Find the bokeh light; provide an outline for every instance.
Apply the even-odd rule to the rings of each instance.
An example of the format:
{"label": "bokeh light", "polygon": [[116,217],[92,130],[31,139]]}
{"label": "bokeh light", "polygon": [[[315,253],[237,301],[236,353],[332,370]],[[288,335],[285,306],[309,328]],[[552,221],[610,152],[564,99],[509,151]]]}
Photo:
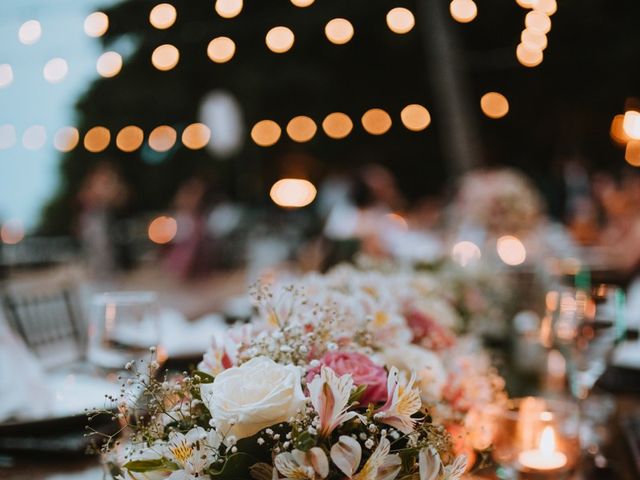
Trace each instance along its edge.
{"label": "bokeh light", "polygon": [[148,142],[151,149],[158,152],[165,152],[171,149],[175,145],[177,138],[177,133],[175,129],[166,125],[162,125],[153,129],[149,136]]}
{"label": "bokeh light", "polygon": [[415,19],[413,13],[407,9],[402,7],[392,8],[387,14],[386,21],[389,29],[395,33],[404,34],[412,30],[415,25]]}
{"label": "bokeh light", "polygon": [[417,104],[410,104],[403,108],[401,112],[401,120],[406,128],[412,131],[420,131],[427,128],[431,121],[431,117],[429,111],[424,106]]}
{"label": "bokeh light", "polygon": [[478,11],[477,6],[473,0],[453,0],[450,4],[450,13],[454,20],[460,23],[466,23],[470,22],[476,18]]}
{"label": "bokeh light", "polygon": [[525,46],[527,48],[531,50],[542,50],[546,49],[548,43],[547,36],[539,31],[532,30],[528,29],[523,30],[521,34],[521,41]]}
{"label": "bokeh light", "polygon": [[211,131],[207,125],[200,123],[193,123],[186,127],[182,134],[182,142],[188,149],[197,150],[203,148],[208,144],[211,138]]}
{"label": "bokeh light", "polygon": [[292,140],[301,143],[309,141],[315,136],[317,129],[315,122],[310,118],[306,116],[297,116],[290,120],[286,128],[287,133]]}
{"label": "bokeh light", "polygon": [[269,49],[275,53],[284,53],[291,49],[295,41],[295,37],[293,33],[289,28],[282,26],[278,26],[270,29],[266,36],[266,44]]}
{"label": "bokeh light", "polygon": [[6,149],[10,148],[15,144],[17,140],[17,136],[15,127],[10,124],[0,125],[0,149]]}
{"label": "bokeh light", "polygon": [[616,143],[624,145],[631,140],[631,137],[625,132],[624,127],[624,121],[625,115],[621,114],[614,116],[611,125],[610,133],[611,137]]}
{"label": "bokeh light", "polygon": [[304,8],[309,6],[313,4],[315,0],[291,0],[291,3],[296,6],[299,7]]}
{"label": "bokeh light", "polygon": [[623,120],[623,128],[625,133],[632,139],[636,140],[640,140],[640,112],[631,110],[626,112],[625,112]]}
{"label": "bokeh light", "polygon": [[100,126],[96,126],[87,131],[84,137],[84,146],[86,150],[92,153],[98,153],[104,151],[108,147],[111,140],[111,133],[106,127]]}
{"label": "bokeh light", "polygon": [[53,58],[46,63],[43,69],[43,75],[46,81],[50,83],[58,83],[64,80],[67,75],[68,71],[68,65],[66,61],[62,58]]}
{"label": "bokeh light", "polygon": [[112,51],[104,53],[98,58],[96,68],[97,72],[103,77],[110,78],[115,76],[121,71],[123,63],[122,56],[116,52]]}
{"label": "bokeh light", "polygon": [[144,140],[144,131],[138,126],[131,125],[123,128],[119,131],[116,137],[116,145],[121,151],[129,153],[134,151],[141,147]]}
{"label": "bokeh light", "polygon": [[242,10],[243,6],[243,0],[216,0],[215,5],[215,9],[218,14],[219,15],[224,18],[232,18],[240,14]]}
{"label": "bokeh light", "polygon": [[157,29],[161,30],[170,28],[175,22],[177,18],[177,12],[175,7],[168,3],[162,3],[157,5],[150,11],[149,18],[150,24]]}
{"label": "bokeh light", "polygon": [[506,264],[512,266],[516,266],[525,262],[526,258],[526,250],[524,244],[515,236],[506,235],[501,237],[497,240],[497,253],[501,260]]}
{"label": "bokeh light", "polygon": [[256,144],[260,146],[266,147],[276,144],[281,135],[281,128],[277,123],[271,120],[261,120],[255,124],[251,131],[251,137]]}
{"label": "bokeh light", "polygon": [[477,245],[470,241],[460,241],[453,246],[451,255],[455,262],[462,266],[466,266],[475,261],[479,260],[481,257],[481,250]]}
{"label": "bokeh light", "polygon": [[533,4],[533,9],[539,11],[540,11],[549,16],[554,15],[557,11],[558,6],[556,0],[536,0]]}
{"label": "bokeh light", "polygon": [[328,115],[322,122],[322,127],[328,137],[335,139],[342,139],[349,135],[353,128],[353,123],[349,116],[341,112],[335,112]]}
{"label": "bokeh light", "polygon": [[84,30],[87,35],[93,37],[99,37],[103,35],[107,32],[109,25],[109,18],[105,13],[101,12],[94,12],[87,16],[84,22]]}
{"label": "bokeh light", "polygon": [[169,216],[159,216],[151,221],[148,227],[148,236],[151,241],[157,244],[166,244],[172,241],[176,236],[178,228],[177,221],[173,218]]}
{"label": "bokeh light", "polygon": [[521,42],[517,47],[516,52],[516,56],[518,60],[523,66],[530,67],[535,67],[541,64],[543,60],[544,56],[542,51],[537,49],[532,49]]}
{"label": "bokeh light", "polygon": [[235,53],[236,47],[234,41],[227,37],[222,36],[213,39],[208,45],[207,50],[208,55],[211,60],[217,63],[225,63],[232,59]]}
{"label": "bokeh light", "polygon": [[488,92],[481,97],[480,105],[483,112],[488,118],[497,119],[504,117],[509,112],[509,103],[505,96],[497,92]]}
{"label": "bokeh light", "polygon": [[347,19],[341,18],[334,18],[327,23],[325,27],[325,34],[331,43],[340,45],[348,43],[352,38],[354,34],[354,29],[352,24]]}
{"label": "bokeh light", "polygon": [[18,37],[20,42],[25,45],[30,45],[34,44],[41,38],[42,32],[41,24],[36,20],[30,20],[23,23],[20,27],[18,33]]}
{"label": "bokeh light", "polygon": [[625,159],[629,165],[636,167],[640,167],[640,140],[632,140],[627,143],[625,154]]}
{"label": "bokeh light", "polygon": [[25,232],[23,223],[18,219],[9,219],[3,223],[0,229],[0,240],[4,243],[10,245],[17,244],[23,240],[25,236]]}
{"label": "bokeh light", "polygon": [[381,135],[387,132],[392,127],[392,120],[388,113],[381,109],[375,108],[367,111],[362,117],[361,121],[364,128],[367,132],[373,135]]}
{"label": "bokeh light", "polygon": [[79,132],[77,128],[71,127],[64,127],[59,129],[54,136],[53,142],[54,146],[58,151],[63,152],[68,152],[73,150],[78,145],[80,138]]}
{"label": "bokeh light", "polygon": [[528,29],[542,33],[546,34],[550,31],[551,27],[551,21],[548,15],[540,11],[535,10],[528,13],[525,18],[525,24]]}
{"label": "bokeh light", "polygon": [[528,9],[532,9],[534,5],[539,0],[516,0],[516,3],[522,7]]}
{"label": "bokeh light", "polygon": [[6,87],[10,85],[13,81],[14,78],[12,66],[8,64],[0,64],[0,88]]}
{"label": "bokeh light", "polygon": [[32,125],[26,129],[23,133],[22,139],[22,143],[25,148],[29,150],[36,150],[43,147],[46,141],[47,135],[45,127],[41,125]]}
{"label": "bokeh light", "polygon": [[314,185],[307,180],[301,179],[286,178],[278,181],[273,185],[270,191],[270,196],[274,203],[279,206],[289,208],[298,208],[306,206],[312,203],[316,196],[317,191]]}
{"label": "bokeh light", "polygon": [[178,64],[180,55],[179,50],[173,45],[169,44],[165,44],[158,47],[153,51],[151,60],[154,67],[161,71],[167,71],[173,69]]}

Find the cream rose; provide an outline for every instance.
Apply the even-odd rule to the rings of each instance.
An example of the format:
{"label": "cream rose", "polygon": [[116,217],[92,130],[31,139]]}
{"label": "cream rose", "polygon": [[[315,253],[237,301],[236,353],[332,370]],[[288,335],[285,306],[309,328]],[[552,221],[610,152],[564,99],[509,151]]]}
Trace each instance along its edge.
{"label": "cream rose", "polygon": [[306,400],[301,384],[301,370],[293,365],[281,365],[266,357],[256,357],[238,367],[232,367],[217,375],[213,383],[201,385],[201,397],[210,411],[216,426],[225,437],[225,443],[232,443],[227,440],[232,436],[237,440],[251,436],[263,429],[288,420],[304,407]]}

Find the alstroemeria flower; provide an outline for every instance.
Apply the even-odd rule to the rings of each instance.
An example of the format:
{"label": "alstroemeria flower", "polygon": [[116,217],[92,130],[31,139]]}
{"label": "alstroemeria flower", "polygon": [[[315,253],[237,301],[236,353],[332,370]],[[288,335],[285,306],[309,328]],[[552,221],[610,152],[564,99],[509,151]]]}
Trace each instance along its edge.
{"label": "alstroemeria flower", "polygon": [[361,470],[356,475],[352,477],[352,480],[392,480],[396,478],[402,467],[402,463],[398,454],[389,454],[390,450],[390,443],[388,439],[383,437],[378,445]]}
{"label": "alstroemeria flower", "polygon": [[358,468],[361,460],[362,453],[362,449],[359,442],[355,439],[346,435],[342,435],[335,444],[331,447],[330,454],[331,459],[336,466],[349,478],[351,478]]}
{"label": "alstroemeria flower", "polygon": [[452,464],[445,466],[442,463],[440,456],[436,450],[432,448],[424,448],[419,453],[419,470],[420,480],[459,480],[466,471],[467,463],[467,459],[464,455],[456,457]]}
{"label": "alstroemeria flower", "polygon": [[284,475],[286,479],[301,480],[318,480],[326,478],[329,474],[329,463],[325,453],[320,447],[312,447],[309,451],[305,452],[295,449],[291,452],[286,452],[279,454],[275,457],[274,463],[277,471]]}
{"label": "alstroemeria flower", "polygon": [[218,457],[218,449],[221,443],[221,438],[215,430],[207,431],[200,427],[197,427],[190,430],[185,434],[178,432],[170,432],[163,456],[175,463],[179,466],[181,470],[175,471],[167,479],[174,480],[197,480],[203,477],[204,470],[210,466]]}
{"label": "alstroemeria flower", "polygon": [[319,422],[318,431],[321,436],[328,436],[337,427],[356,416],[356,412],[348,412],[348,404],[352,389],[354,385],[351,375],[347,374],[338,377],[334,371],[327,367],[323,366],[320,373],[308,386],[311,402],[319,417]]}
{"label": "alstroemeria flower", "polygon": [[388,396],[387,401],[374,415],[376,419],[395,428],[403,433],[408,434],[413,431],[415,421],[411,416],[420,410],[422,403],[419,390],[413,388],[416,378],[415,372],[408,382],[402,378],[397,368],[393,367],[389,373],[387,386]]}

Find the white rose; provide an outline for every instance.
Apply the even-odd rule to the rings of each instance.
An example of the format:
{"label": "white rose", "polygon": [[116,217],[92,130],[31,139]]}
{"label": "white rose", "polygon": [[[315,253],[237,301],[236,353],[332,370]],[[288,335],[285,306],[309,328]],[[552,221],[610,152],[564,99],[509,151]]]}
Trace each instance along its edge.
{"label": "white rose", "polygon": [[237,440],[251,436],[263,429],[288,420],[304,407],[306,398],[302,390],[300,369],[292,365],[281,365],[266,357],[256,357],[238,367],[230,368],[217,375],[213,383],[201,385],[201,396],[208,408],[217,427],[225,438],[233,437]]}
{"label": "white rose", "polygon": [[406,345],[397,348],[385,349],[382,354],[385,364],[389,367],[395,367],[402,371],[409,373],[415,371],[418,379],[423,402],[430,403],[439,401],[446,381],[447,375],[443,365],[439,357],[434,353],[421,347],[414,345]]}

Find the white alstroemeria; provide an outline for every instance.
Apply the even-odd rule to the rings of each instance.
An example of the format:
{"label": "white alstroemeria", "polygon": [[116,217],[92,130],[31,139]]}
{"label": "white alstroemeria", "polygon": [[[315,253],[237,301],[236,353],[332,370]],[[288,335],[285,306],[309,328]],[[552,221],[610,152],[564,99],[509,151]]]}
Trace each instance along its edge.
{"label": "white alstroemeria", "polygon": [[316,376],[308,386],[311,402],[319,417],[319,424],[317,428],[320,435],[325,437],[331,434],[334,429],[357,415],[355,412],[347,412],[349,399],[354,385],[351,375],[347,374],[340,377],[330,368],[323,366],[319,375]]}
{"label": "white alstroemeria", "polygon": [[444,467],[443,472],[442,480],[460,480],[466,471],[467,467],[467,458],[465,455],[461,455],[456,457],[453,463]]}
{"label": "white alstroemeria", "polygon": [[207,431],[201,427],[197,427],[190,430],[185,434],[178,432],[170,432],[163,456],[170,460],[179,466],[181,469],[174,472],[168,477],[171,480],[197,480],[203,477],[204,470],[210,466],[218,457],[218,450],[222,440],[217,432],[214,430]]}
{"label": "white alstroemeria", "polygon": [[312,447],[309,451],[305,452],[295,449],[291,452],[285,452],[277,455],[274,460],[275,467],[286,479],[305,480],[318,480],[326,478],[329,474],[329,462],[325,453],[320,447]]}
{"label": "white alstroemeria", "polygon": [[396,478],[402,467],[401,460],[398,454],[389,454],[390,450],[390,443],[388,439],[383,437],[378,445],[361,470],[355,476],[351,477],[354,480],[392,480]]}
{"label": "white alstroemeria", "polygon": [[419,470],[420,480],[459,480],[466,471],[467,463],[467,459],[464,455],[456,457],[453,463],[447,466],[443,465],[442,461],[439,454],[435,449],[430,447],[422,449],[419,453]]}
{"label": "white alstroemeria", "polygon": [[411,416],[419,411],[422,405],[420,393],[418,389],[413,388],[416,378],[415,372],[408,382],[401,376],[399,371],[396,367],[392,367],[388,375],[387,390],[387,401],[375,414],[376,419],[397,429],[403,433],[408,434],[412,432],[414,427],[415,421]]}
{"label": "white alstroemeria", "polygon": [[330,454],[331,459],[338,469],[348,477],[351,478],[357,470],[361,461],[362,449],[359,442],[350,436],[342,435],[335,444],[331,447]]}

